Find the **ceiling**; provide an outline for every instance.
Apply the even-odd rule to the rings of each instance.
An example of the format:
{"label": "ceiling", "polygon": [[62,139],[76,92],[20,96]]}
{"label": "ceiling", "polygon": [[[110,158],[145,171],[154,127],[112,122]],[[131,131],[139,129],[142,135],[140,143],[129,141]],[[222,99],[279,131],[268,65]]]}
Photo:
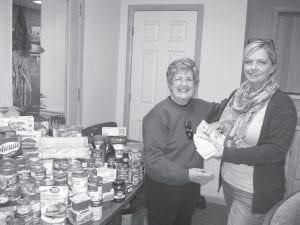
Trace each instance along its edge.
{"label": "ceiling", "polygon": [[24,7],[30,8],[34,9],[39,10],[41,9],[41,5],[40,4],[36,4],[31,1],[33,0],[13,0],[13,4],[17,5],[21,4]]}

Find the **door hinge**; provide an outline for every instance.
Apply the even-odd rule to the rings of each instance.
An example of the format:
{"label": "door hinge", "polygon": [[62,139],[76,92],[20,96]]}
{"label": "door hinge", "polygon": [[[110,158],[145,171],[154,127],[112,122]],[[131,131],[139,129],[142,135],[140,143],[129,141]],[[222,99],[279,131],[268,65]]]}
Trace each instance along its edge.
{"label": "door hinge", "polygon": [[132,36],[134,36],[134,25],[132,28]]}
{"label": "door hinge", "polygon": [[128,101],[130,104],[131,100],[131,93],[129,93],[129,97]]}

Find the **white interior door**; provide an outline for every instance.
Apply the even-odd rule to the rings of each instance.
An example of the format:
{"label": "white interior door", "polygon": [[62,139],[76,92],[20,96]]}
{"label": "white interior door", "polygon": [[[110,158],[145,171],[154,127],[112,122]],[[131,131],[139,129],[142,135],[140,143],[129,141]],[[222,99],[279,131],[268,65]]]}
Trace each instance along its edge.
{"label": "white interior door", "polygon": [[169,95],[169,90],[167,86],[166,72],[168,64],[172,61],[177,58],[187,57],[194,58],[197,20],[197,11],[141,11],[134,13],[134,31],[132,57],[131,86],[131,94],[129,124],[129,138],[137,140],[142,140],[142,120],[145,114],[156,104]]}

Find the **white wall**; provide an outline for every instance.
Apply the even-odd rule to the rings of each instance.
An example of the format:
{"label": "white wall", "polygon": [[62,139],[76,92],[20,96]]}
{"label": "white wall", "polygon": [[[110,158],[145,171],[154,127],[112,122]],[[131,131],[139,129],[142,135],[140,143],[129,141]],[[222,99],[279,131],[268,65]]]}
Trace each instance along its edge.
{"label": "white wall", "polygon": [[[200,82],[199,86],[198,97],[210,101],[216,101],[218,102],[226,97],[235,89],[239,86],[241,78],[242,56],[246,20],[247,0],[153,0],[123,0],[121,7],[120,30],[119,51],[118,80],[116,112],[116,119],[119,125],[123,124],[124,104],[124,97],[126,58],[127,25],[128,5],[155,4],[204,4],[204,15],[201,52],[200,73]],[[216,175],[214,181],[204,186],[202,192],[210,201],[223,203],[223,197],[222,193],[217,193],[219,166],[218,161],[212,160],[205,163],[206,170]]]}
{"label": "white wall", "polygon": [[115,121],[117,86],[118,49],[119,37],[120,9],[120,0],[85,0],[84,46],[83,79],[83,91],[82,95],[83,99],[82,115],[83,115],[82,123],[83,127],[106,121]]}
{"label": "white wall", "polygon": [[11,106],[13,102],[12,91],[12,0],[6,0],[5,1],[1,1],[0,14],[0,71],[0,107]]}

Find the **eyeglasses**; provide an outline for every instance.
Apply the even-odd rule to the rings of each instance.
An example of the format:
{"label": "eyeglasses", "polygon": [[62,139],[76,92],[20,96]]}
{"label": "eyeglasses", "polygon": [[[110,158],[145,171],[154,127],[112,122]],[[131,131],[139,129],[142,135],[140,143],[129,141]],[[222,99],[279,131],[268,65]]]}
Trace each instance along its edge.
{"label": "eyeglasses", "polygon": [[268,45],[273,51],[275,50],[275,46],[273,40],[271,39],[265,39],[255,38],[251,38],[250,40],[249,38],[247,44],[249,44],[253,42],[263,43],[261,44],[263,45]]}
{"label": "eyeglasses", "polygon": [[174,77],[173,82],[178,83],[178,84],[183,82],[184,81],[189,84],[193,84],[194,83],[194,79],[191,77],[184,78],[182,77]]}
{"label": "eyeglasses", "polygon": [[194,134],[192,128],[191,121],[185,121],[184,126],[185,124],[185,129],[186,135],[188,139],[189,140],[193,140],[193,136]]}

